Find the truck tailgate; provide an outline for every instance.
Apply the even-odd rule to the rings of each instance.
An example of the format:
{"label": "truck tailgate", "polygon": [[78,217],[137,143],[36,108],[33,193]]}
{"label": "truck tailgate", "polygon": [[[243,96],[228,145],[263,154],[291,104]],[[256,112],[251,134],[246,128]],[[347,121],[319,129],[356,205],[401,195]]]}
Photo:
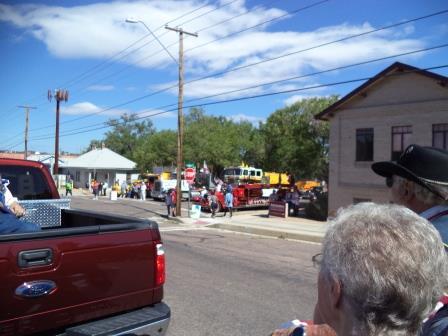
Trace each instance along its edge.
{"label": "truck tailgate", "polygon": [[38,233],[45,236],[27,240],[0,241],[0,271],[4,280],[0,288],[0,296],[2,300],[0,308],[0,334],[16,335],[62,327],[120,312],[146,306],[160,301],[162,296],[162,286],[156,287],[155,272],[156,244],[160,242],[160,236],[157,229],[151,229],[149,225],[144,228],[114,232],[94,233],[64,236],[46,237],[44,232]]}

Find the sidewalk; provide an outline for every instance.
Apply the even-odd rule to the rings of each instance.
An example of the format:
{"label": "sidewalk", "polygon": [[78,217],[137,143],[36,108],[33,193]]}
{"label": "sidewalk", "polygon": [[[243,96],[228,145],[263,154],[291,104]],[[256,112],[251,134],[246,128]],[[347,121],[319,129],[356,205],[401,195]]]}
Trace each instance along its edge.
{"label": "sidewalk", "polygon": [[[300,217],[290,217],[284,218],[267,216],[268,210],[245,210],[235,211],[231,219],[228,215],[224,218],[222,212],[217,214],[215,218],[211,218],[210,212],[201,212],[201,217],[197,219],[188,218],[188,213],[187,204],[182,204],[182,217],[169,218],[169,222],[192,227],[207,227],[252,234],[287,239],[299,240],[320,243],[325,234],[328,223]],[[84,196],[92,197],[92,195],[87,189],[73,189],[73,196]],[[157,215],[162,219],[166,220],[166,210],[163,205]],[[146,204],[138,200],[125,199],[131,201],[139,202],[139,206]],[[65,195],[65,189],[63,193],[61,189],[61,195]],[[100,199],[107,200],[103,195]]]}
{"label": "sidewalk", "polygon": [[233,218],[225,217],[220,213],[215,218],[211,218],[209,213],[201,213],[201,219],[193,219],[186,217],[187,213],[183,212],[184,217],[178,219],[184,224],[204,226],[232,231],[254,234],[279,238],[300,240],[320,243],[324,236],[327,226],[326,222],[317,221],[299,217],[290,217],[286,218],[274,217],[267,217],[267,209],[264,215],[259,213],[262,211],[244,213],[245,211],[235,212]]}

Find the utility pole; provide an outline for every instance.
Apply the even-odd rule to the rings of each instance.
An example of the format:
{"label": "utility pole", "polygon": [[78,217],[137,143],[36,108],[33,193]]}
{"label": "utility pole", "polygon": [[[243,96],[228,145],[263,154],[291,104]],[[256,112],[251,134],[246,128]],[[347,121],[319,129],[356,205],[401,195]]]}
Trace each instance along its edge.
{"label": "utility pole", "polygon": [[58,170],[59,166],[58,167],[59,155],[59,125],[60,105],[60,101],[64,101],[67,102],[68,100],[68,96],[69,94],[67,90],[58,89],[54,91],[54,95],[49,89],[48,92],[48,99],[51,103],[52,98],[54,97],[56,101],[56,119],[55,142],[55,161],[53,167],[53,174],[56,175],[58,174]]}
{"label": "utility pole", "polygon": [[24,159],[27,160],[28,152],[28,137],[29,119],[29,110],[32,109],[37,109],[37,107],[30,106],[24,105],[19,105],[18,108],[24,108],[26,113],[25,131],[24,144],[25,148],[24,149]]}
{"label": "utility pole", "polygon": [[199,35],[196,33],[192,33],[184,31],[180,28],[173,28],[165,26],[166,29],[179,33],[179,73],[178,106],[178,126],[177,149],[177,183],[176,192],[177,196],[176,205],[176,215],[181,217],[181,204],[182,196],[181,181],[181,177],[183,162],[183,127],[184,123],[183,116],[183,86],[184,82],[183,75],[183,34],[184,34],[196,37]]}

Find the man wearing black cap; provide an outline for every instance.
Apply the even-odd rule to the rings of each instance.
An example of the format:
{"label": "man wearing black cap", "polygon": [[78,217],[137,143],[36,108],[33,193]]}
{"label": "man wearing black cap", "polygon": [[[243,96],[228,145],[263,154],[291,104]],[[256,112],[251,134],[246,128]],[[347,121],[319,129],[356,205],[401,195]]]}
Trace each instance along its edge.
{"label": "man wearing black cap", "polygon": [[405,206],[429,220],[438,230],[446,247],[448,243],[448,152],[441,149],[429,147],[423,147],[414,144],[407,147],[397,162],[387,161],[377,162],[372,165],[373,172],[386,178],[386,184],[391,190],[392,201]]}
{"label": "man wearing black cap", "polygon": [[[391,190],[392,201],[407,207],[430,221],[439,232],[446,248],[448,248],[448,152],[441,149],[420,146],[414,144],[407,147],[397,162],[387,161],[373,163],[372,168],[375,173],[386,178],[386,184]],[[422,334],[430,336],[446,335],[448,331],[448,296],[444,296],[438,306],[439,310],[425,323]]]}

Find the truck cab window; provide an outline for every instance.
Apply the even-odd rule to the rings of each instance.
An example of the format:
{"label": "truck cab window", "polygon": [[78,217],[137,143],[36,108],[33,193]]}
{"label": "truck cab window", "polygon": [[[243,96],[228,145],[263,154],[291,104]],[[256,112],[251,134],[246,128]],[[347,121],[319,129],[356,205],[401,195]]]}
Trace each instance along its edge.
{"label": "truck cab window", "polygon": [[44,176],[39,170],[33,167],[27,167],[9,166],[5,165],[0,167],[0,172],[3,178],[8,179],[10,182],[9,188],[12,194],[20,200],[47,199],[52,198],[52,195]]}

